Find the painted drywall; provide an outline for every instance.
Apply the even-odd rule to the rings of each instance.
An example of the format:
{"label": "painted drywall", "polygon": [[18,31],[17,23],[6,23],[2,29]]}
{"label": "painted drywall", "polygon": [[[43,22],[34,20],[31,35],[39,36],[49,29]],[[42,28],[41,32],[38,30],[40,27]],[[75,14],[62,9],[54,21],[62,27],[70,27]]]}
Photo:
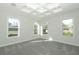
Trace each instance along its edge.
{"label": "painted drywall", "polygon": [[[15,8],[16,7],[9,6],[6,4],[0,4],[0,34],[1,32],[0,37],[0,47],[5,46],[12,44],[18,43],[26,41],[31,40],[37,37],[37,35],[34,35],[33,32],[33,26],[35,22],[37,22],[41,24],[43,24],[47,22],[48,22],[48,35],[44,35],[44,37],[42,38],[49,37],[47,38],[52,37],[54,41],[56,41],[68,44],[75,45],[79,46],[79,35],[78,37],[79,33],[79,24],[78,26],[79,18],[79,9],[67,12],[68,13],[63,13],[56,15],[52,16],[54,15],[47,16],[43,18],[39,17],[34,17],[31,15],[23,12]],[[19,19],[21,24],[19,25],[21,25],[20,30],[20,37],[10,37],[12,38],[7,37],[7,22],[10,16],[11,18],[12,16],[18,19]],[[62,20],[65,19],[70,19],[68,18],[72,18],[74,22],[74,36],[72,37],[64,37],[62,34]]]}
{"label": "painted drywall", "polygon": [[[5,46],[12,44],[13,44],[25,41],[30,40],[34,39],[33,38],[33,25],[35,21],[33,20],[34,18],[30,15],[21,11],[17,9],[13,6],[11,6],[6,3],[7,4],[0,4],[0,47]],[[7,30],[7,26],[9,17],[13,17],[18,19],[20,22],[20,36],[18,37],[8,37],[7,33],[8,35]]]}
{"label": "painted drywall", "polygon": [[[56,41],[68,44],[79,46],[79,9],[74,9],[74,10],[62,13],[57,14],[55,15],[51,15],[47,17],[45,17],[43,22],[47,22],[46,21],[48,22],[48,26],[49,32],[48,30],[49,34],[49,37],[52,37],[54,41]],[[73,32],[73,37],[67,37],[63,36],[62,31],[62,21],[66,19],[73,19],[73,28],[74,32],[73,30],[74,34]]]}

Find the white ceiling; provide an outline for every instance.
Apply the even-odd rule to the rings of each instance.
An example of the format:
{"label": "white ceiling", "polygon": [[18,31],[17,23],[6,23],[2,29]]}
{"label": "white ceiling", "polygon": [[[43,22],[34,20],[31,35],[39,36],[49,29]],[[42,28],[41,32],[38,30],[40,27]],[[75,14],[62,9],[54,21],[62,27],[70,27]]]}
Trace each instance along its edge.
{"label": "white ceiling", "polygon": [[[52,15],[60,13],[69,11],[78,9],[79,7],[79,3],[9,3],[8,5],[12,6],[12,7],[16,8],[21,11],[34,16],[44,17],[49,15],[49,17],[52,13]],[[54,6],[55,6],[55,7],[54,8]]]}
{"label": "white ceiling", "polygon": [[26,3],[28,4],[16,4],[16,7],[23,11],[24,12],[34,15],[38,15],[36,16],[40,15],[38,16],[44,16],[52,14],[51,12],[55,9],[60,8],[59,4],[53,3],[45,3],[47,4],[41,3],[42,4],[38,3],[28,3],[30,4]]}

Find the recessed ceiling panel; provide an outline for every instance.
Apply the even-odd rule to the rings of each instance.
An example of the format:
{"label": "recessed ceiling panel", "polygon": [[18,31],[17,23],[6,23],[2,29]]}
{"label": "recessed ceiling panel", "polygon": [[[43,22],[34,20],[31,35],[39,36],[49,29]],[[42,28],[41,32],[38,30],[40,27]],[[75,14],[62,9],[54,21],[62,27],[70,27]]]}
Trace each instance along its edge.
{"label": "recessed ceiling panel", "polygon": [[79,8],[79,6],[78,8],[79,4],[78,3],[74,4],[76,3],[16,3],[11,5],[16,6],[16,8],[18,8],[22,11],[29,14],[36,16],[41,16],[39,17],[43,16],[47,16],[53,14],[57,14],[57,13],[71,10]]}

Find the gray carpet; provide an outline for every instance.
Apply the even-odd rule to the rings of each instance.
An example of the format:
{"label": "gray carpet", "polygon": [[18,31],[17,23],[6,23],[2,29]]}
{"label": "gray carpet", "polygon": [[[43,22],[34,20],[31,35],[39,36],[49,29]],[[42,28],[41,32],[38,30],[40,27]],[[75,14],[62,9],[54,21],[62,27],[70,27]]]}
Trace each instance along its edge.
{"label": "gray carpet", "polygon": [[37,39],[37,43],[35,39],[34,41],[32,40],[27,42],[26,42],[12,45],[0,48],[0,55],[78,55],[79,53],[79,47],[65,44],[53,41],[43,41],[45,40],[41,41],[42,40],[38,41]]}

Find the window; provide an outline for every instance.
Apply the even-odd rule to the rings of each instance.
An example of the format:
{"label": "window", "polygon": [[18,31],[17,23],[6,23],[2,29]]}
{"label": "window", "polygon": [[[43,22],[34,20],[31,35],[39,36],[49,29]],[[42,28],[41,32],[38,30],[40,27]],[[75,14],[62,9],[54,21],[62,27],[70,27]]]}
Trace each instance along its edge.
{"label": "window", "polygon": [[48,34],[48,23],[46,24],[44,24],[43,29],[43,34]]}
{"label": "window", "polygon": [[34,34],[36,34],[40,36],[43,36],[43,34],[48,34],[48,23],[44,24],[43,25],[36,22],[34,24]]}
{"label": "window", "polygon": [[20,33],[20,23],[18,19],[12,17],[8,19],[8,37],[20,36],[18,35],[20,35],[19,31]]}
{"label": "window", "polygon": [[34,34],[40,35],[39,34],[39,25],[36,21],[34,24]]}
{"label": "window", "polygon": [[73,36],[73,20],[71,19],[66,19],[68,20],[63,20],[62,24],[63,23],[63,25],[62,25],[63,27],[63,35],[66,36]]}
{"label": "window", "polygon": [[41,36],[43,35],[42,30],[42,26],[38,24],[40,23],[35,22],[34,25],[34,34],[38,34],[36,35]]}

